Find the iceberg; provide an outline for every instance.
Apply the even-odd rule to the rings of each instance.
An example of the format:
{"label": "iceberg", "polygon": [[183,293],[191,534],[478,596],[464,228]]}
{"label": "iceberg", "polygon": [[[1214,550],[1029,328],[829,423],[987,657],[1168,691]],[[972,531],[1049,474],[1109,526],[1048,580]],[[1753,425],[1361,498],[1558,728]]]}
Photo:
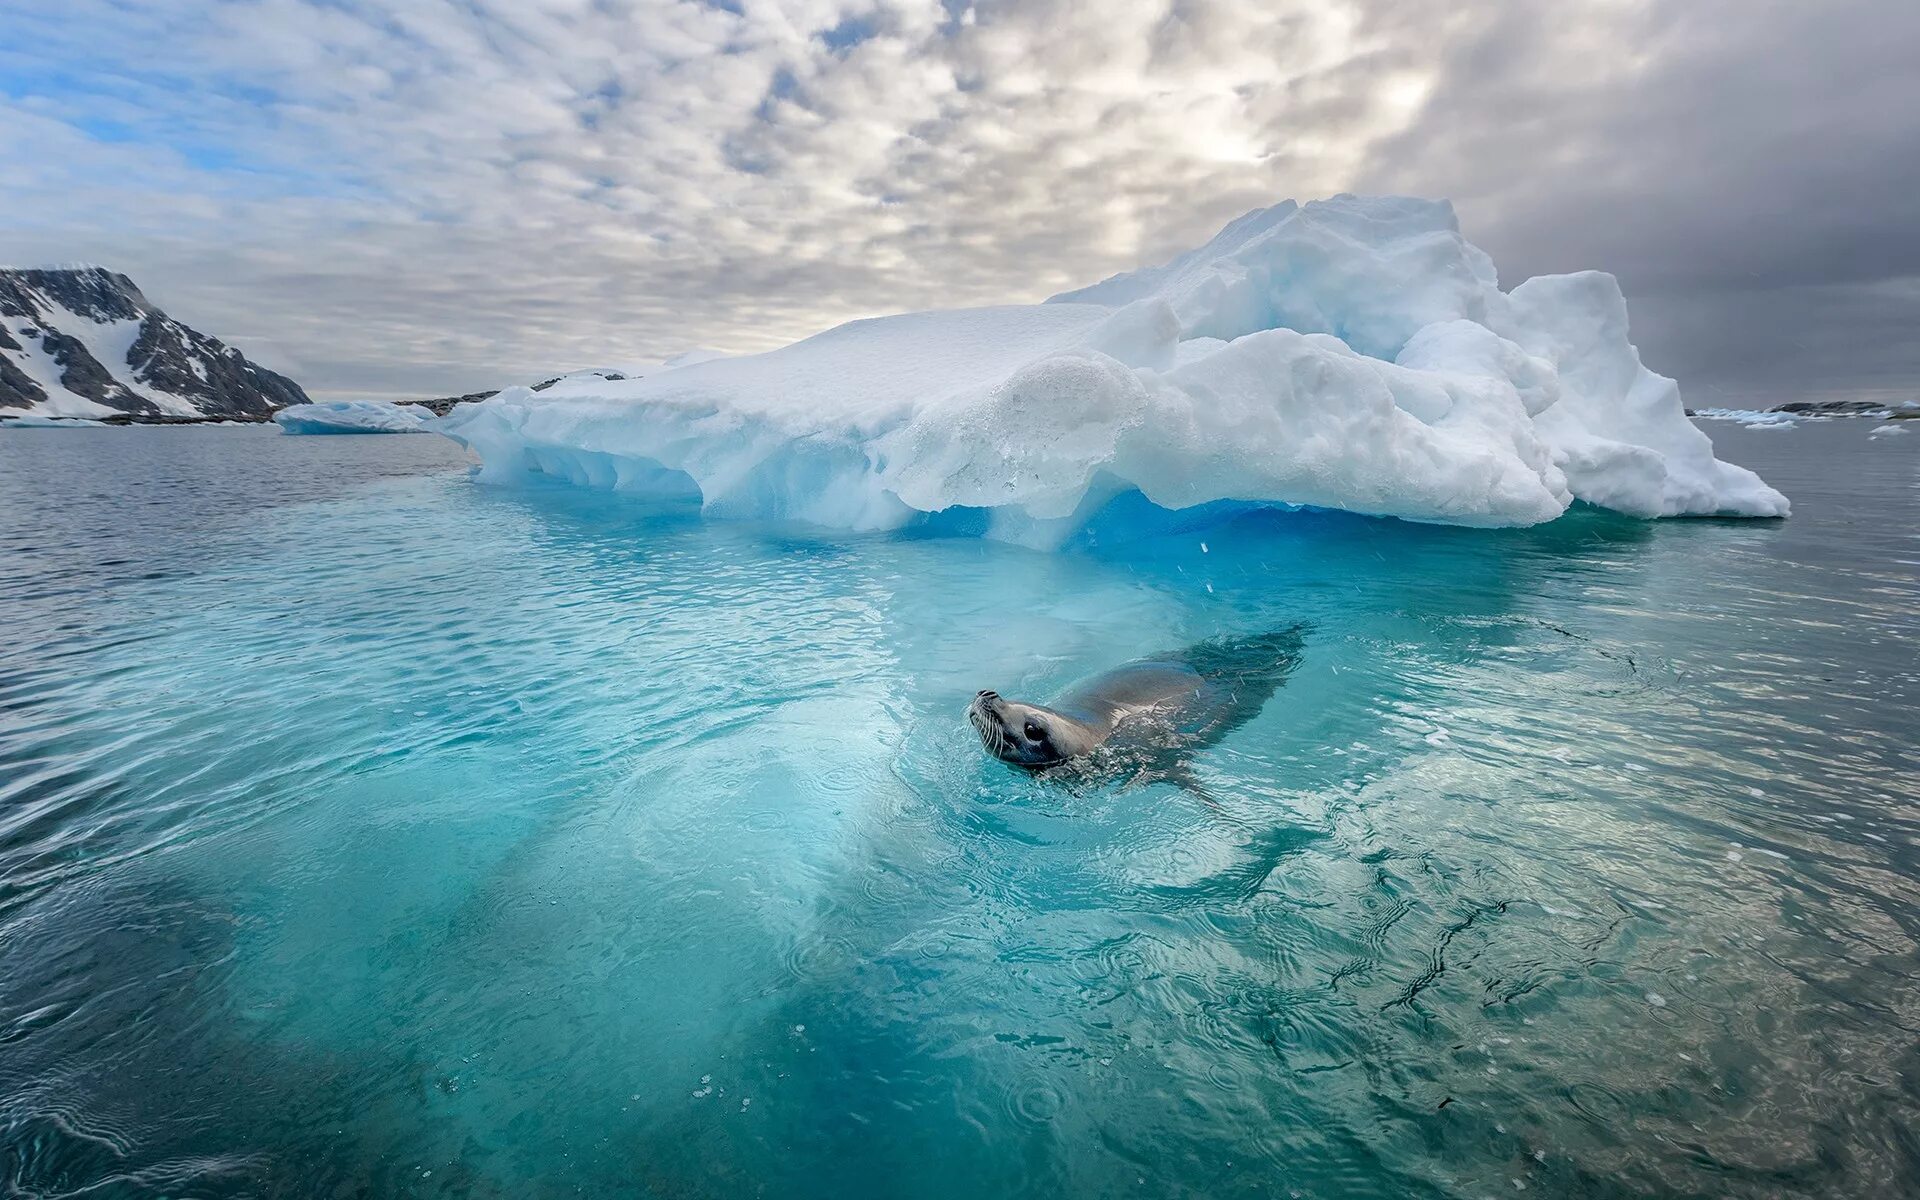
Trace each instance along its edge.
{"label": "iceberg", "polygon": [[519,387],[459,408],[434,427],[477,452],[484,481],[549,476],[591,486],[698,500],[709,515],[788,519],[851,530],[889,530],[957,511],[987,535],[1039,546],[1057,545],[1129,492],[1169,511],[1223,502],[1316,507],[1466,526],[1521,526],[1552,520],[1578,500],[1646,518],[1683,515],[1786,516],[1788,500],[1746,469],[1717,460],[1708,437],[1688,420],[1675,382],[1645,369],[1628,338],[1627,305],[1613,276],[1597,272],[1538,277],[1502,292],[1490,257],[1464,239],[1447,202],[1346,196],[1300,205],[1290,201],[1244,215],[1198,250],[1037,304],[926,312],[855,321],[766,354],[674,364],[638,379],[567,378],[538,393]]}
{"label": "iceberg", "polygon": [[416,406],[369,401],[340,401],[311,403],[286,407],[276,412],[272,418],[288,434],[308,435],[321,434],[418,433],[427,432],[434,419],[429,411]]}

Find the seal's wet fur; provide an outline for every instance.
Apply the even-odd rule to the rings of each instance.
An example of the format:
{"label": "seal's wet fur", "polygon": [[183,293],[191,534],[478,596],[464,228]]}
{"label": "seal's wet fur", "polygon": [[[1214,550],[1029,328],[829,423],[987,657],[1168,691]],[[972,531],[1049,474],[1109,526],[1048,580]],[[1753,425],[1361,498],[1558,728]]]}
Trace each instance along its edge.
{"label": "seal's wet fur", "polygon": [[1046,706],[1007,700],[990,690],[976,694],[967,715],[989,753],[1006,762],[1038,773],[1069,772],[1106,774],[1118,767],[1151,777],[1178,778],[1182,756],[1215,742],[1256,715],[1302,659],[1306,627],[1298,627],[1242,637],[1212,639],[1177,651],[1138,660],[1085,680]]}

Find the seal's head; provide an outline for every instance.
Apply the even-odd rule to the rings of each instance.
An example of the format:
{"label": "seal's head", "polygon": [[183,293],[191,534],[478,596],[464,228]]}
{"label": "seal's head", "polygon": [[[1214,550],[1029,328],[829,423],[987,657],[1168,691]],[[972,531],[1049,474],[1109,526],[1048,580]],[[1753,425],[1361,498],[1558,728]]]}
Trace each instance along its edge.
{"label": "seal's head", "polygon": [[1099,743],[1092,731],[1078,721],[1047,708],[1005,700],[992,691],[980,691],[968,708],[968,717],[989,752],[1005,762],[1030,769],[1045,769],[1091,751]]}

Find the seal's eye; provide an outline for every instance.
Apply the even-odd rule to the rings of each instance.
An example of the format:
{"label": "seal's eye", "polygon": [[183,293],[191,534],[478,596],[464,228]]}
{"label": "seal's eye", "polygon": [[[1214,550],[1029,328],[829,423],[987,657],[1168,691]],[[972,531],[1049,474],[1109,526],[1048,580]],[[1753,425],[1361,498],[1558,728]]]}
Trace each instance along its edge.
{"label": "seal's eye", "polygon": [[1035,722],[1029,721],[1025,724],[1024,731],[1025,736],[1028,740],[1037,742],[1043,740],[1046,732]]}

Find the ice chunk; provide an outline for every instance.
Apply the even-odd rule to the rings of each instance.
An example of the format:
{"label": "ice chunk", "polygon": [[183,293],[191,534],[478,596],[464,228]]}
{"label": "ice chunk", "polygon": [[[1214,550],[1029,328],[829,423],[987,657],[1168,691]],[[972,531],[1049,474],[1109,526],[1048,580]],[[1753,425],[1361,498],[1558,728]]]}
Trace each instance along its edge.
{"label": "ice chunk", "polygon": [[1035,305],[930,312],[856,321],[764,355],[681,363],[643,378],[568,377],[537,393],[518,388],[458,409],[434,427],[478,451],[488,481],[539,473],[594,486],[699,499],[710,514],[794,519],[849,529],[892,529],[953,508],[985,511],[967,526],[1033,545],[1057,544],[1126,492],[1169,510],[1221,501],[1319,507],[1471,526],[1527,525],[1553,519],[1578,499],[1637,515],[1786,515],[1787,500],[1748,471],[1716,460],[1709,440],[1687,419],[1674,383],[1645,369],[1628,339],[1625,302],[1613,277],[1595,272],[1537,278],[1503,294],[1490,259],[1463,239],[1445,202],[1345,196],[1249,213],[1195,252]]}
{"label": "ice chunk", "polygon": [[433,420],[431,412],[417,406],[367,401],[339,401],[290,406],[276,412],[273,419],[289,434],[417,433],[426,431]]}
{"label": "ice chunk", "polygon": [[1675,381],[1646,370],[1628,339],[1626,303],[1615,278],[1602,272],[1530,278],[1512,291],[1510,311],[1516,341],[1554,365],[1560,384],[1560,398],[1536,419],[1578,499],[1638,516],[1711,515],[1786,516],[1787,499],[1746,469],[1716,460],[1709,438],[1686,418]]}

